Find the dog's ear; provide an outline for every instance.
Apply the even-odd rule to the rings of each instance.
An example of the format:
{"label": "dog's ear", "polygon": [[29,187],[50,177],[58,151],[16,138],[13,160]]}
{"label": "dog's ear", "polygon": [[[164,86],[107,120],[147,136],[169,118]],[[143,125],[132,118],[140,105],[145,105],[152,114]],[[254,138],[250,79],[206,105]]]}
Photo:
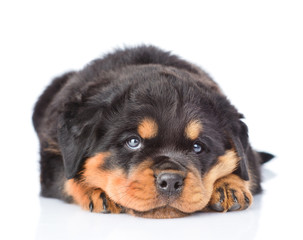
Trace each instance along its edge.
{"label": "dog's ear", "polygon": [[248,136],[248,129],[245,123],[240,120],[239,120],[237,124],[233,127],[232,131],[231,138],[232,141],[236,151],[240,159],[238,167],[235,173],[240,176],[243,180],[249,180],[248,167],[247,151],[249,147]]}
{"label": "dog's ear", "polygon": [[70,104],[71,105],[65,108],[70,110],[64,112],[60,114],[58,124],[57,133],[59,145],[61,151],[63,156],[64,169],[66,178],[69,179],[74,178],[79,170],[84,160],[88,157],[89,149],[92,144],[92,129],[88,119],[87,118],[87,114],[79,111],[79,106]]}

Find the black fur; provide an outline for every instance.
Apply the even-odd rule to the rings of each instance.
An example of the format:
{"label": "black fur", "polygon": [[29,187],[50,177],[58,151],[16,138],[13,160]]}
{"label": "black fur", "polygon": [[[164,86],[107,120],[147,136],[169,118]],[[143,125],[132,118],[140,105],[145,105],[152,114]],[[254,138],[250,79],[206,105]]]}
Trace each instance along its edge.
{"label": "black fur", "polygon": [[[255,193],[261,191],[259,164],[271,158],[264,153],[260,155],[251,148],[248,138],[247,127],[241,120],[242,116],[230,103],[213,80],[199,68],[177,57],[152,46],[144,46],[135,48],[120,50],[92,62],[81,71],[68,73],[54,80],[38,100],[34,111],[33,120],[41,145],[41,184],[43,196],[60,198],[69,201],[62,191],[64,180],[72,178],[81,178],[81,171],[84,163],[87,158],[99,152],[111,151],[113,155],[104,166],[109,169],[119,167],[128,171],[130,167],[139,163],[148,156],[153,156],[155,160],[163,151],[169,156],[173,156],[175,162],[180,165],[192,164],[204,174],[216,163],[219,156],[223,155],[227,149],[235,148],[241,160],[238,169],[234,172],[247,181],[249,177],[248,170],[253,173],[255,185],[251,191]],[[130,137],[136,135],[136,129],[140,120],[147,116],[157,119],[160,134],[157,138],[144,141],[144,150],[139,152],[132,152],[125,148],[125,141]],[[203,133],[199,139],[204,148],[203,153],[197,154],[192,151],[193,142],[185,138],[183,133],[186,123],[192,119],[201,119],[203,126]]]}

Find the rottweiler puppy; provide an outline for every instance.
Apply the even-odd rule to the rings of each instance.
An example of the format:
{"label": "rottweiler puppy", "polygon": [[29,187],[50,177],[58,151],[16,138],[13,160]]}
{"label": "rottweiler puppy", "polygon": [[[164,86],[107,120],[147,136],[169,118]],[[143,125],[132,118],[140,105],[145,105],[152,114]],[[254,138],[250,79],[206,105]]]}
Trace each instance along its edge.
{"label": "rottweiler puppy", "polygon": [[93,61],[80,71],[70,72],[53,80],[40,97],[35,107],[33,115],[33,124],[40,140],[41,168],[41,195],[79,204],[83,208],[92,212],[111,213],[119,213],[126,212],[137,216],[155,218],[167,218],[182,217],[198,211],[217,211],[221,212],[243,210],[249,207],[253,200],[252,195],[260,192],[260,165],[274,157],[270,154],[253,150],[249,143],[247,126],[241,121],[243,117],[230,102],[216,83],[200,68],[176,56],[152,46],[140,46],[140,47],[121,49]]}

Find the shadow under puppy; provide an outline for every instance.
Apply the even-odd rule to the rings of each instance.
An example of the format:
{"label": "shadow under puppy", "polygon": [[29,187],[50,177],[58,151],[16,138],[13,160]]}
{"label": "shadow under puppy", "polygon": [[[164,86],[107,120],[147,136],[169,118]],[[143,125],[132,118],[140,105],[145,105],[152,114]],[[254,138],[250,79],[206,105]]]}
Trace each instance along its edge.
{"label": "shadow under puppy", "polygon": [[81,71],[68,73],[53,80],[40,97],[34,109],[33,122],[40,140],[41,168],[41,195],[47,197],[52,197],[79,204],[85,209],[95,212],[114,213],[126,212],[138,216],[156,218],[166,218],[181,217],[197,211],[208,211],[213,210],[222,212],[247,209],[251,204],[253,199],[252,195],[261,191],[260,182],[260,164],[271,159],[272,155],[254,151],[249,144],[246,124],[241,121],[242,116],[226,98],[216,83],[200,68],[177,57],[152,46],[142,46],[116,51],[92,62]]}

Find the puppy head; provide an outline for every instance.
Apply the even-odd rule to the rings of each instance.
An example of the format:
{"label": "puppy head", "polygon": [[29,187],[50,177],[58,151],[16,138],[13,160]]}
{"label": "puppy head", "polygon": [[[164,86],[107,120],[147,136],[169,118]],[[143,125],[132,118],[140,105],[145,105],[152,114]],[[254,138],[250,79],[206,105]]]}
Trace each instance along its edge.
{"label": "puppy head", "polygon": [[58,140],[64,161],[66,177],[80,179],[90,186],[103,189],[112,200],[124,207],[132,214],[145,217],[162,218],[179,217],[203,209],[210,199],[214,183],[217,179],[234,172],[238,174],[244,179],[248,180],[245,152],[248,145],[246,125],[239,120],[240,116],[228,100],[217,91],[208,89],[204,84],[177,70],[155,66],[144,66],[125,70],[119,75],[114,75],[117,85],[111,85],[100,88],[94,86],[92,91],[87,89],[78,100],[68,103],[59,120]]}

